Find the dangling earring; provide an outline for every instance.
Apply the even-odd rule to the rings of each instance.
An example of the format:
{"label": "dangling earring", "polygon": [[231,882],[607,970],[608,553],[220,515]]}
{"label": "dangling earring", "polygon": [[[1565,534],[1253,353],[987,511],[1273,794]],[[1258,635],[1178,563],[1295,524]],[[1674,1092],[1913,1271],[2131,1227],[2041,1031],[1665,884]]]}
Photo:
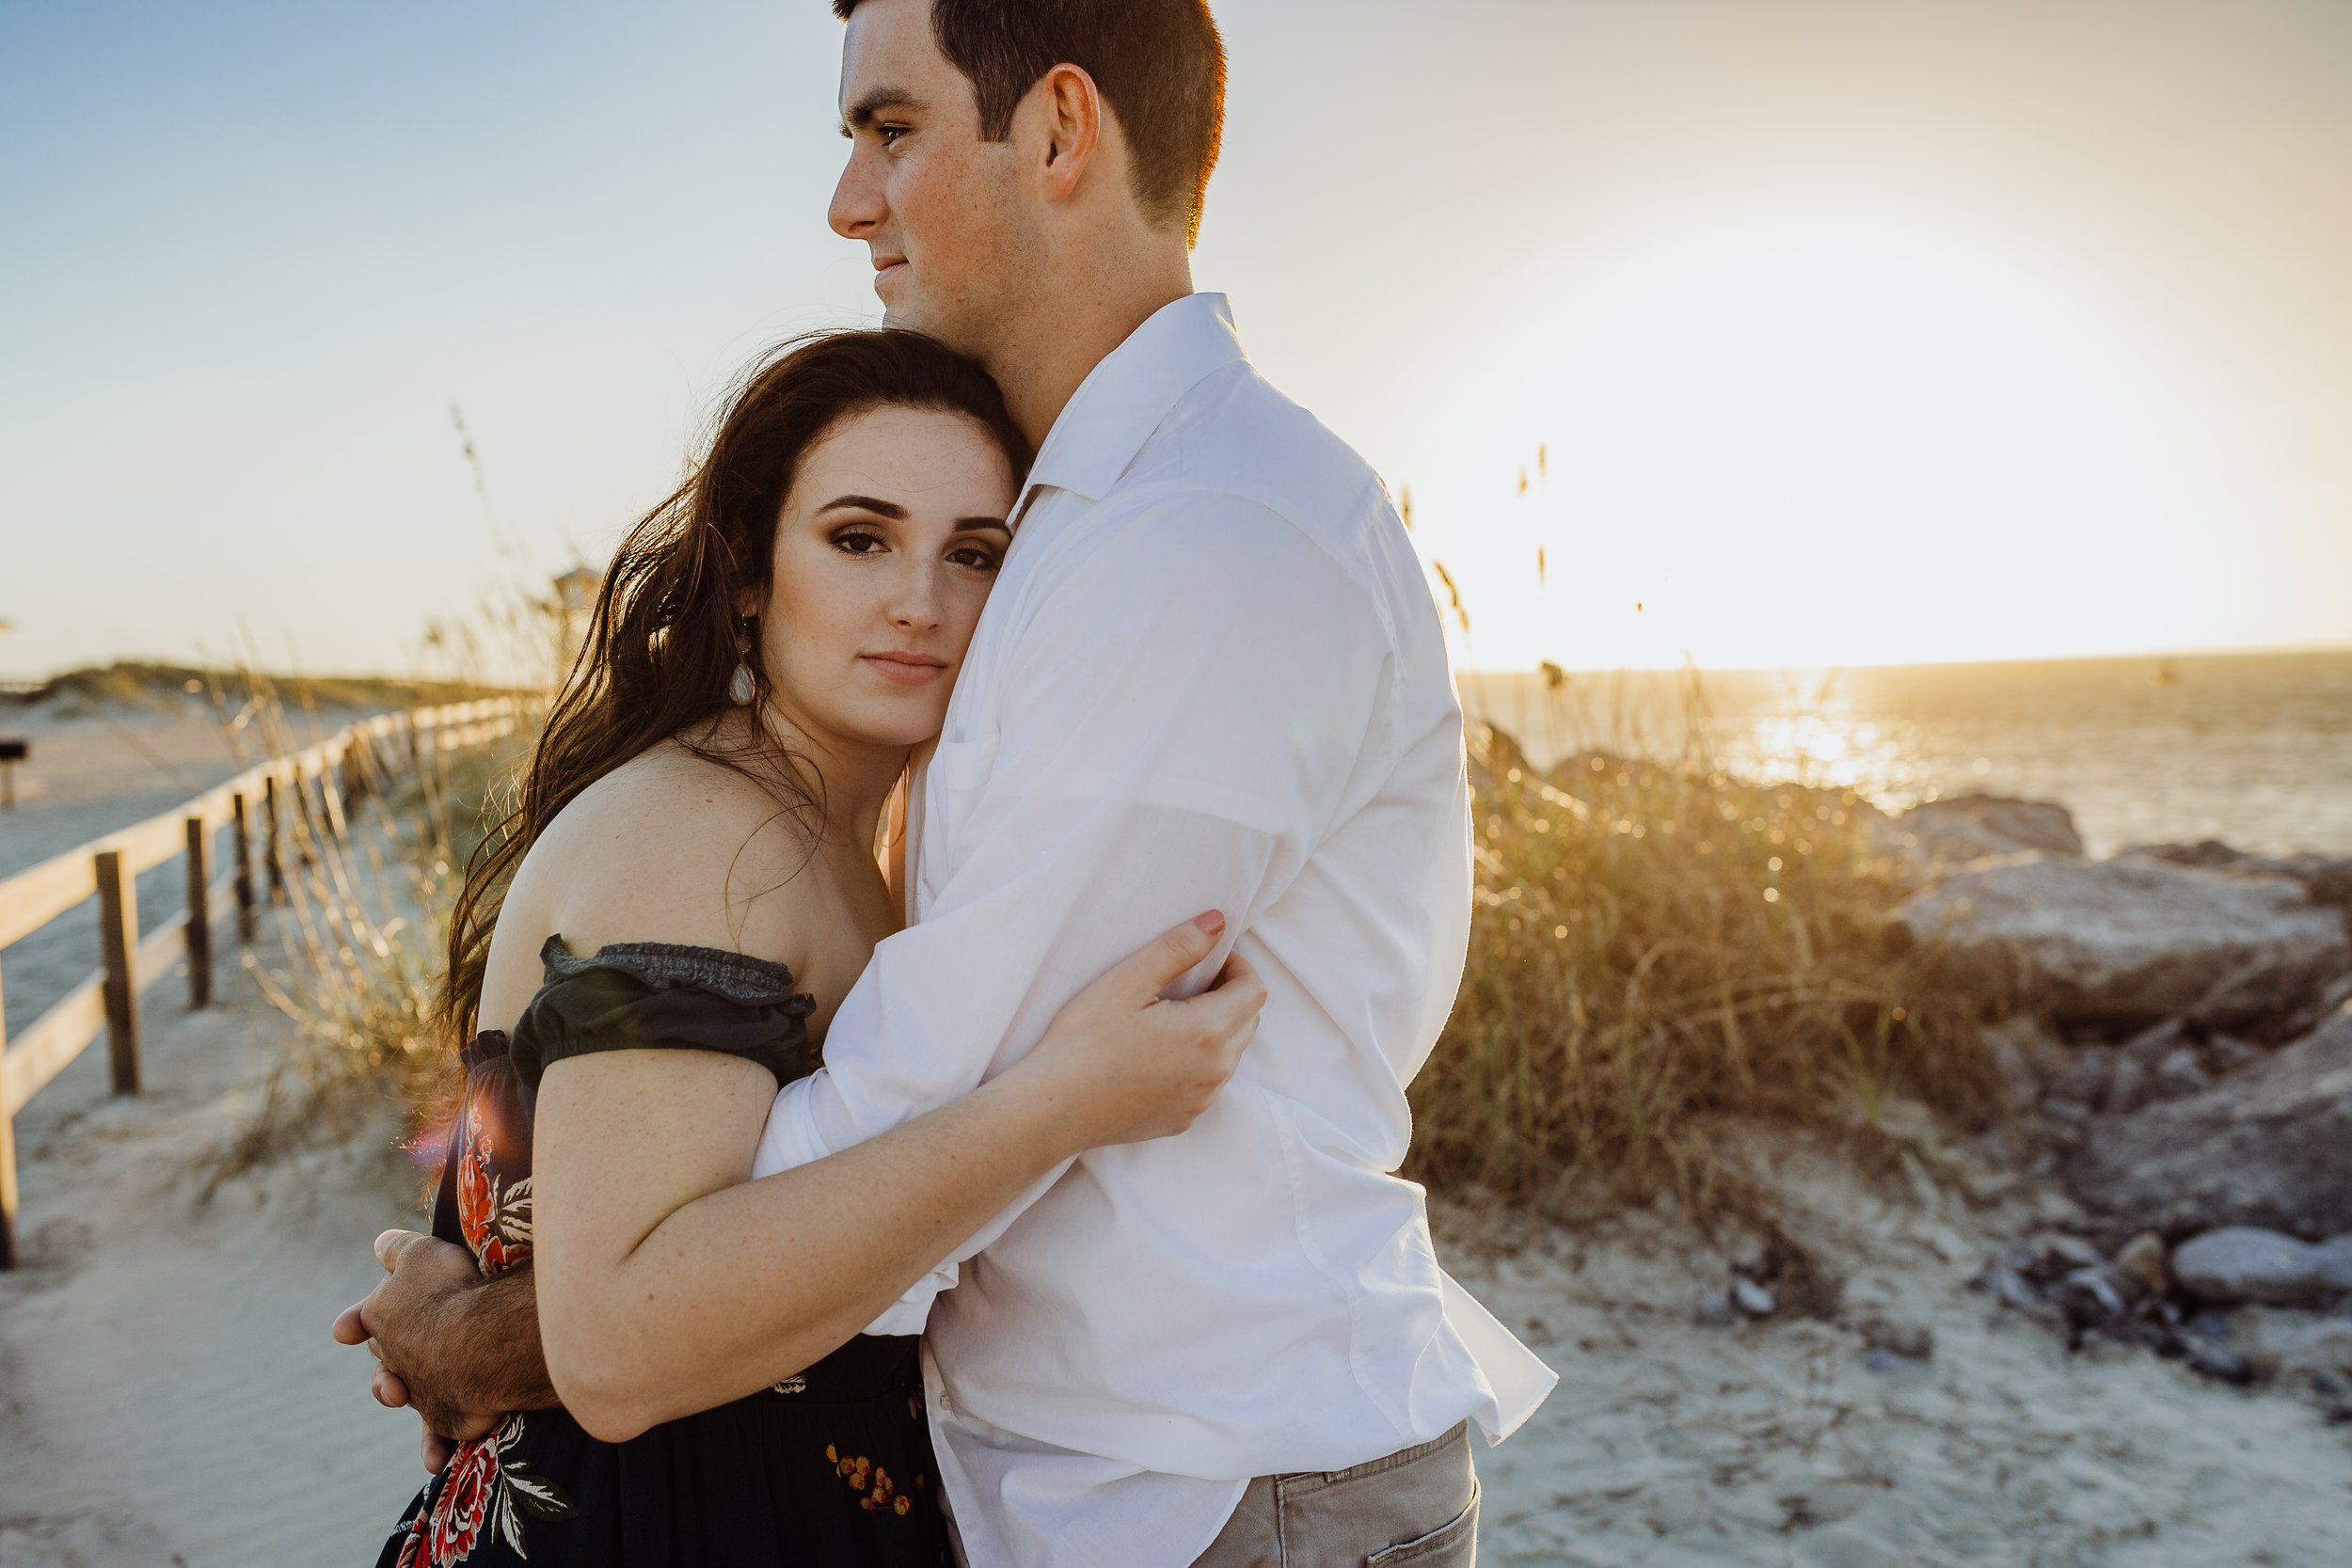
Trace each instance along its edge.
{"label": "dangling earring", "polygon": [[738,639],[739,661],[733,672],[728,688],[728,695],[731,702],[739,706],[751,705],[756,693],[756,682],[748,662],[748,655],[751,645],[749,635],[739,632]]}

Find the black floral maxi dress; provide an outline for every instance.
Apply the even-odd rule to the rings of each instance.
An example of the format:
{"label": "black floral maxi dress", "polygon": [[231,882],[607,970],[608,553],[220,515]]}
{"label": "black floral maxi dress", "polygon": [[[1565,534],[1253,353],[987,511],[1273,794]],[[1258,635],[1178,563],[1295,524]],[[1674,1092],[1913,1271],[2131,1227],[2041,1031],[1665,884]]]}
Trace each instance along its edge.
{"label": "black floral maxi dress", "polygon": [[[769,1390],[654,1428],[623,1444],[598,1442],[559,1407],[511,1415],[491,1436],[465,1445],[412,1502],[380,1555],[378,1568],[437,1568],[450,1564],[637,1568],[777,1563],[821,1568],[927,1568],[948,1560],[914,1337],[861,1337]],[[786,1083],[817,1065],[804,1021],[813,1008],[784,966],[713,949],[646,943],[610,945],[591,958],[574,958],[555,937],[542,949],[546,981],[512,1034],[483,1032],[463,1052],[467,1084],[436,1204],[434,1234],[469,1247],[486,1275],[527,1263],[532,1247],[531,1133],[536,1088],[545,1065],[566,1056],[608,1049],[663,1047],[728,1052],[762,1063]]]}

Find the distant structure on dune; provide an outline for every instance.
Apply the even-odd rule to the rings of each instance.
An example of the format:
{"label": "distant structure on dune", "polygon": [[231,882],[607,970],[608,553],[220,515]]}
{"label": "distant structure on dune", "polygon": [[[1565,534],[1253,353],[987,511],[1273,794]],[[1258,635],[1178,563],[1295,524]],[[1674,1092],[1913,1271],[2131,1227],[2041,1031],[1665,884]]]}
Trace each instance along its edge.
{"label": "distant structure on dune", "polygon": [[603,582],[603,573],[583,563],[553,578],[554,602],[560,623],[561,649],[564,663],[568,665],[579,652],[588,618]]}

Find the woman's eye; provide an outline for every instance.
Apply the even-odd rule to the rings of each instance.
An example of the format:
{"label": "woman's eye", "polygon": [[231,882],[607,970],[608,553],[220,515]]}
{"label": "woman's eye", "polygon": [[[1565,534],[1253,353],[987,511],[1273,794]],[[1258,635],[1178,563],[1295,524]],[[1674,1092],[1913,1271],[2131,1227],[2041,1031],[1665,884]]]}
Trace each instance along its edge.
{"label": "woman's eye", "polygon": [[949,562],[973,569],[982,571],[993,571],[999,563],[993,552],[978,546],[965,546],[950,553]]}
{"label": "woman's eye", "polygon": [[877,535],[871,532],[852,530],[836,533],[833,540],[834,546],[844,553],[855,556],[866,556],[878,553],[884,547],[884,542]]}

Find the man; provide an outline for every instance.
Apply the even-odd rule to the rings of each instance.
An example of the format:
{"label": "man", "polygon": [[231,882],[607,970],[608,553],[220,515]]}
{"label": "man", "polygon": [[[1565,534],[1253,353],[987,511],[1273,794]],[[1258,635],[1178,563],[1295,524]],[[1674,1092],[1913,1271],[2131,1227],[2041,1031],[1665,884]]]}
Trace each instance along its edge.
{"label": "man", "polygon": [[[1202,0],[834,0],[847,25],[840,106],[852,149],[831,211],[836,231],[868,245],[889,323],[932,333],[987,366],[1037,451],[1009,551],[910,811],[909,929],[886,941],[832,1023],[824,1070],[778,1095],[755,1174],[832,1153],[965,1091],[1025,1053],[1083,983],[1188,911],[1222,908],[1270,992],[1256,1043],[1217,1104],[1182,1137],[1093,1151],[984,1229],[873,1326],[927,1335],[930,1417],[948,1501],[974,1567],[1471,1561],[1477,1515],[1467,1421],[1499,1441],[1547,1394],[1553,1377],[1436,1266],[1419,1190],[1394,1177],[1410,1135],[1404,1088],[1433,1045],[1458,983],[1469,925],[1470,849],[1458,712],[1432,597],[1380,482],[1349,450],[1255,375],[1220,296],[1193,293],[1188,260],[1221,124],[1223,51]],[[367,1315],[418,1390],[449,1378],[397,1274]]]}

